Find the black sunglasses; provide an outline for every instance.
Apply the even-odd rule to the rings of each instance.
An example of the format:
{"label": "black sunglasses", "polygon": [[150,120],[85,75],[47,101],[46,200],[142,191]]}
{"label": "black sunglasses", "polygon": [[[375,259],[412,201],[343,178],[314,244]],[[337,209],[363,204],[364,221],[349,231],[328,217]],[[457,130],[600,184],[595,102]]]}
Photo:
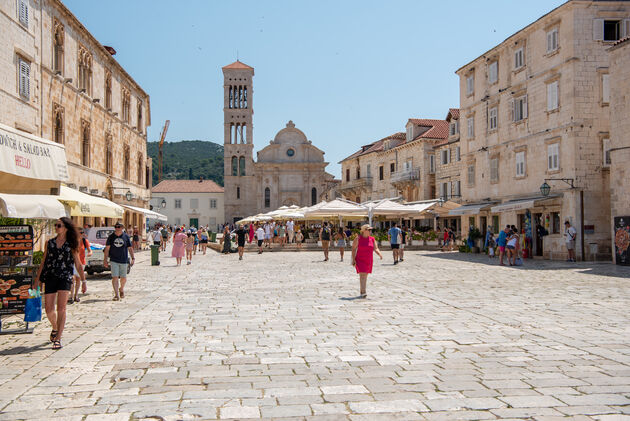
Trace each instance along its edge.
{"label": "black sunglasses", "polygon": [[64,226],[64,225],[60,223],[56,223],[55,226],[55,228],[60,228]]}

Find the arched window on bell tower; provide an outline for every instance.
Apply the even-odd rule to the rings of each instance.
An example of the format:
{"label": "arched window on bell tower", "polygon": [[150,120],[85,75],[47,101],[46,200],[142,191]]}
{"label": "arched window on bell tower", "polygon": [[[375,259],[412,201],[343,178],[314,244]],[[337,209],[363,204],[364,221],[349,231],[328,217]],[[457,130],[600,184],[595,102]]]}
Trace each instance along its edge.
{"label": "arched window on bell tower", "polygon": [[318,204],[317,203],[317,190],[314,186],[311,191],[311,199],[312,205]]}
{"label": "arched window on bell tower", "polygon": [[246,157],[242,156],[239,159],[239,174],[240,176],[244,176],[246,175],[245,158]]}
{"label": "arched window on bell tower", "polygon": [[233,156],[231,160],[232,171],[231,172],[232,176],[238,176],[238,158],[235,156]]}

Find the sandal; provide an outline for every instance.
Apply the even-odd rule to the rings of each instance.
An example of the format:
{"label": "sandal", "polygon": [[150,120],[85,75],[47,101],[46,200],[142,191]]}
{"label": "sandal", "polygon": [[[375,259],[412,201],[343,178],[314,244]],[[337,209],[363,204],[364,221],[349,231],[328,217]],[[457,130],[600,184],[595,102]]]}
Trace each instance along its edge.
{"label": "sandal", "polygon": [[52,350],[58,350],[62,348],[61,340],[59,339],[55,339],[53,342]]}
{"label": "sandal", "polygon": [[50,341],[53,342],[54,342],[58,333],[58,331],[56,330],[52,330],[50,336]]}
{"label": "sandal", "polygon": [[112,300],[114,301],[118,301],[121,299],[117,296],[114,296]]}
{"label": "sandal", "polygon": [[79,301],[80,303],[80,299],[78,296],[73,300],[78,303]]}
{"label": "sandal", "polygon": [[120,297],[121,299],[125,297],[124,292],[122,289],[119,289]]}

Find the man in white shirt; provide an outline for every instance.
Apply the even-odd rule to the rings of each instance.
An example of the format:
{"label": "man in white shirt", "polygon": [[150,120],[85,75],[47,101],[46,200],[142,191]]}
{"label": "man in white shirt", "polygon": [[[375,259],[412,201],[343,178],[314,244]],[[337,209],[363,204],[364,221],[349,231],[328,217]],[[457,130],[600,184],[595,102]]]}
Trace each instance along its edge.
{"label": "man in white shirt", "polygon": [[288,239],[288,243],[290,244],[293,242],[294,234],[294,223],[292,219],[291,219],[287,222],[286,227]]}
{"label": "man in white shirt", "polygon": [[263,250],[263,243],[265,240],[266,236],[265,231],[262,227],[258,226],[256,230],[256,235],[258,247],[259,249],[258,254],[262,254]]}
{"label": "man in white shirt", "polygon": [[576,262],[575,255],[575,248],[577,232],[575,228],[571,226],[570,222],[567,220],[565,223],[565,237],[566,245],[568,253],[568,257],[567,261],[572,262]]}

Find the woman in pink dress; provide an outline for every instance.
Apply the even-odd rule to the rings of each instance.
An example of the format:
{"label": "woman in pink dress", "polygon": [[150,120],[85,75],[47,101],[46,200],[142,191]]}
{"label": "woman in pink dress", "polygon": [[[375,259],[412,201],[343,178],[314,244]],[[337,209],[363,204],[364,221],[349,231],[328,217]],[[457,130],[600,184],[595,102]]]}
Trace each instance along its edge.
{"label": "woman in pink dress", "polygon": [[365,224],[361,228],[360,234],[354,239],[352,249],[352,263],[360,277],[360,298],[367,298],[366,287],[368,274],[372,272],[373,260],[373,253],[376,253],[382,261],[382,255],[375,240],[371,235],[372,228],[369,224]]}
{"label": "woman in pink dress", "polygon": [[186,250],[186,246],[185,241],[186,243],[187,235],[178,227],[177,227],[174,234],[173,239],[172,257],[175,257],[177,262],[177,266],[181,265],[182,258],[185,256]]}
{"label": "woman in pink dress", "polygon": [[249,225],[249,241],[247,241],[251,244],[253,240],[255,234],[254,225],[255,224],[251,223]]}

